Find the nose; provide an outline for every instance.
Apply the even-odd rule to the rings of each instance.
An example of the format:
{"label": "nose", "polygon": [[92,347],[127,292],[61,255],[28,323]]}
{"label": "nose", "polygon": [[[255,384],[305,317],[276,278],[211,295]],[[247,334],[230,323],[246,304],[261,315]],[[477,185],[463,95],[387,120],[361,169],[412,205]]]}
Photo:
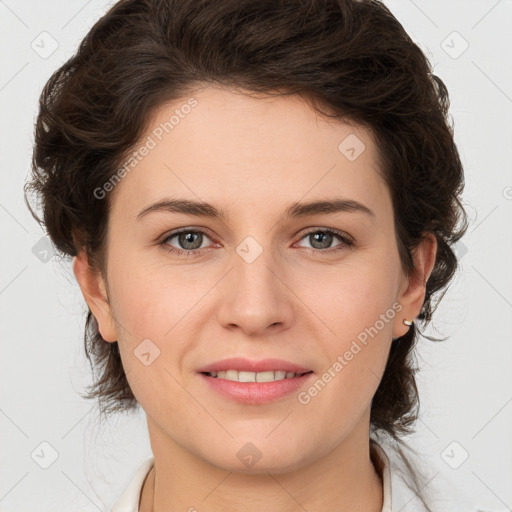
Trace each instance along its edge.
{"label": "nose", "polygon": [[264,250],[255,261],[249,262],[235,253],[232,262],[232,268],[223,281],[219,297],[218,319],[224,328],[232,330],[238,329],[248,336],[263,336],[276,333],[289,327],[292,323],[294,311],[293,300],[295,296],[292,289],[289,285],[285,268],[274,259],[270,250]]}

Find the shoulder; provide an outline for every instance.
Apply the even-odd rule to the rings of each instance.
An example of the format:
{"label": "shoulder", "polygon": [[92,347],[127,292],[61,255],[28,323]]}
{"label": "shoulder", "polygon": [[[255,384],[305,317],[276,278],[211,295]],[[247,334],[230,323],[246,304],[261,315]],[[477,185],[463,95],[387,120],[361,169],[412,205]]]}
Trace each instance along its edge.
{"label": "shoulder", "polygon": [[154,464],[154,457],[150,457],[141,464],[130,481],[128,485],[112,507],[110,512],[138,512],[139,508],[139,504],[143,482]]}
{"label": "shoulder", "polygon": [[391,486],[391,469],[390,460],[383,446],[374,438],[370,438],[370,457],[381,479],[383,488],[383,503],[382,512],[392,512],[392,508],[391,495],[392,491]]}
{"label": "shoulder", "polygon": [[370,452],[371,458],[379,475],[380,475],[383,487],[383,503],[382,512],[427,512],[427,508],[422,503],[414,489],[414,482],[410,475],[401,470],[397,455],[394,449],[386,443],[381,440],[374,437],[370,437]]}

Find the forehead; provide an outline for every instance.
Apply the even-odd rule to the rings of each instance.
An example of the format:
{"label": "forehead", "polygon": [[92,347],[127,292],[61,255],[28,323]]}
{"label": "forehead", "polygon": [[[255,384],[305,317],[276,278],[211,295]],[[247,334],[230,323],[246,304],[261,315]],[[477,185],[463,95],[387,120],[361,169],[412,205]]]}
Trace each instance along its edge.
{"label": "forehead", "polygon": [[145,132],[133,149],[135,156],[126,168],[125,176],[116,187],[113,212],[117,204],[134,211],[132,217],[149,203],[173,196],[222,204],[227,200],[236,208],[283,203],[288,204],[303,198],[308,200],[336,195],[373,205],[373,209],[385,206],[390,197],[379,173],[378,153],[369,131],[355,124],[321,116],[300,96],[285,96],[247,95],[230,89],[208,86],[180,100],[162,105],[153,112]]}

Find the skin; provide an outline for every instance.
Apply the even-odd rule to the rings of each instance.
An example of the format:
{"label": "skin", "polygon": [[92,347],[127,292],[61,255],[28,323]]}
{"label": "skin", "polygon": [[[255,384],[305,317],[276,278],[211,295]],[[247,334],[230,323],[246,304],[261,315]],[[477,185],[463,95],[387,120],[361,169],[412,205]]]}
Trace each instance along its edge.
{"label": "skin", "polygon": [[[401,336],[410,328],[402,323],[419,315],[425,295],[425,284],[435,262],[436,241],[428,234],[413,254],[415,271],[409,279],[402,272],[394,232],[391,196],[379,173],[378,153],[369,132],[359,126],[321,117],[300,97],[249,97],[230,89],[208,86],[193,94],[198,103],[116,186],[109,221],[106,277],[90,268],[84,251],[73,260],[75,276],[107,342],[118,341],[129,384],[145,413],[155,464],[144,485],[140,510],[171,511],[272,511],[323,510],[380,512],[382,505],[382,485],[369,454],[370,405],[384,370],[392,339]],[[295,393],[268,404],[240,404],[209,391],[196,372],[200,367],[226,357],[240,356],[258,360],[273,356],[304,365],[321,376],[363,331],[398,303],[402,308],[368,343],[308,404],[300,404]],[[293,202],[335,198],[353,199],[373,209],[374,217],[358,212],[341,212],[286,219],[282,212]],[[227,221],[170,212],[154,212],[137,221],[137,214],[148,205],[169,197],[205,201],[227,211]],[[203,231],[201,256],[188,256],[169,253],[160,242],[174,230],[185,227]],[[353,237],[355,246],[345,246],[336,236],[322,245],[306,233],[331,227]],[[352,132],[366,145],[362,155],[350,162],[337,147]],[[158,107],[141,142],[189,98]],[[264,251],[249,264],[235,250],[248,235],[254,238]],[[161,354],[147,367],[133,353],[144,339],[151,339]],[[249,469],[236,454],[249,441],[261,452],[261,459]],[[185,251],[190,247],[175,237],[166,241],[167,246]]]}

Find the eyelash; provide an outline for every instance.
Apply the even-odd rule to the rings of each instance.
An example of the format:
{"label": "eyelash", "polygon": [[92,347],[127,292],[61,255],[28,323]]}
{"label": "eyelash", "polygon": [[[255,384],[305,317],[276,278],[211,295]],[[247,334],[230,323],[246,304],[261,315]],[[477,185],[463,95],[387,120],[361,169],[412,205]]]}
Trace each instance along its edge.
{"label": "eyelash", "polygon": [[[354,246],[354,242],[349,237],[338,231],[330,228],[324,228],[322,229],[314,229],[304,234],[300,239],[301,240],[314,233],[325,233],[335,236],[342,243],[334,247],[326,249],[303,248],[315,253],[332,253]],[[188,257],[202,255],[206,248],[191,250],[183,250],[172,247],[167,243],[169,240],[182,233],[197,233],[202,234],[210,238],[204,231],[185,228],[181,230],[173,232],[166,236],[159,244],[168,252],[180,255],[184,254]]]}

